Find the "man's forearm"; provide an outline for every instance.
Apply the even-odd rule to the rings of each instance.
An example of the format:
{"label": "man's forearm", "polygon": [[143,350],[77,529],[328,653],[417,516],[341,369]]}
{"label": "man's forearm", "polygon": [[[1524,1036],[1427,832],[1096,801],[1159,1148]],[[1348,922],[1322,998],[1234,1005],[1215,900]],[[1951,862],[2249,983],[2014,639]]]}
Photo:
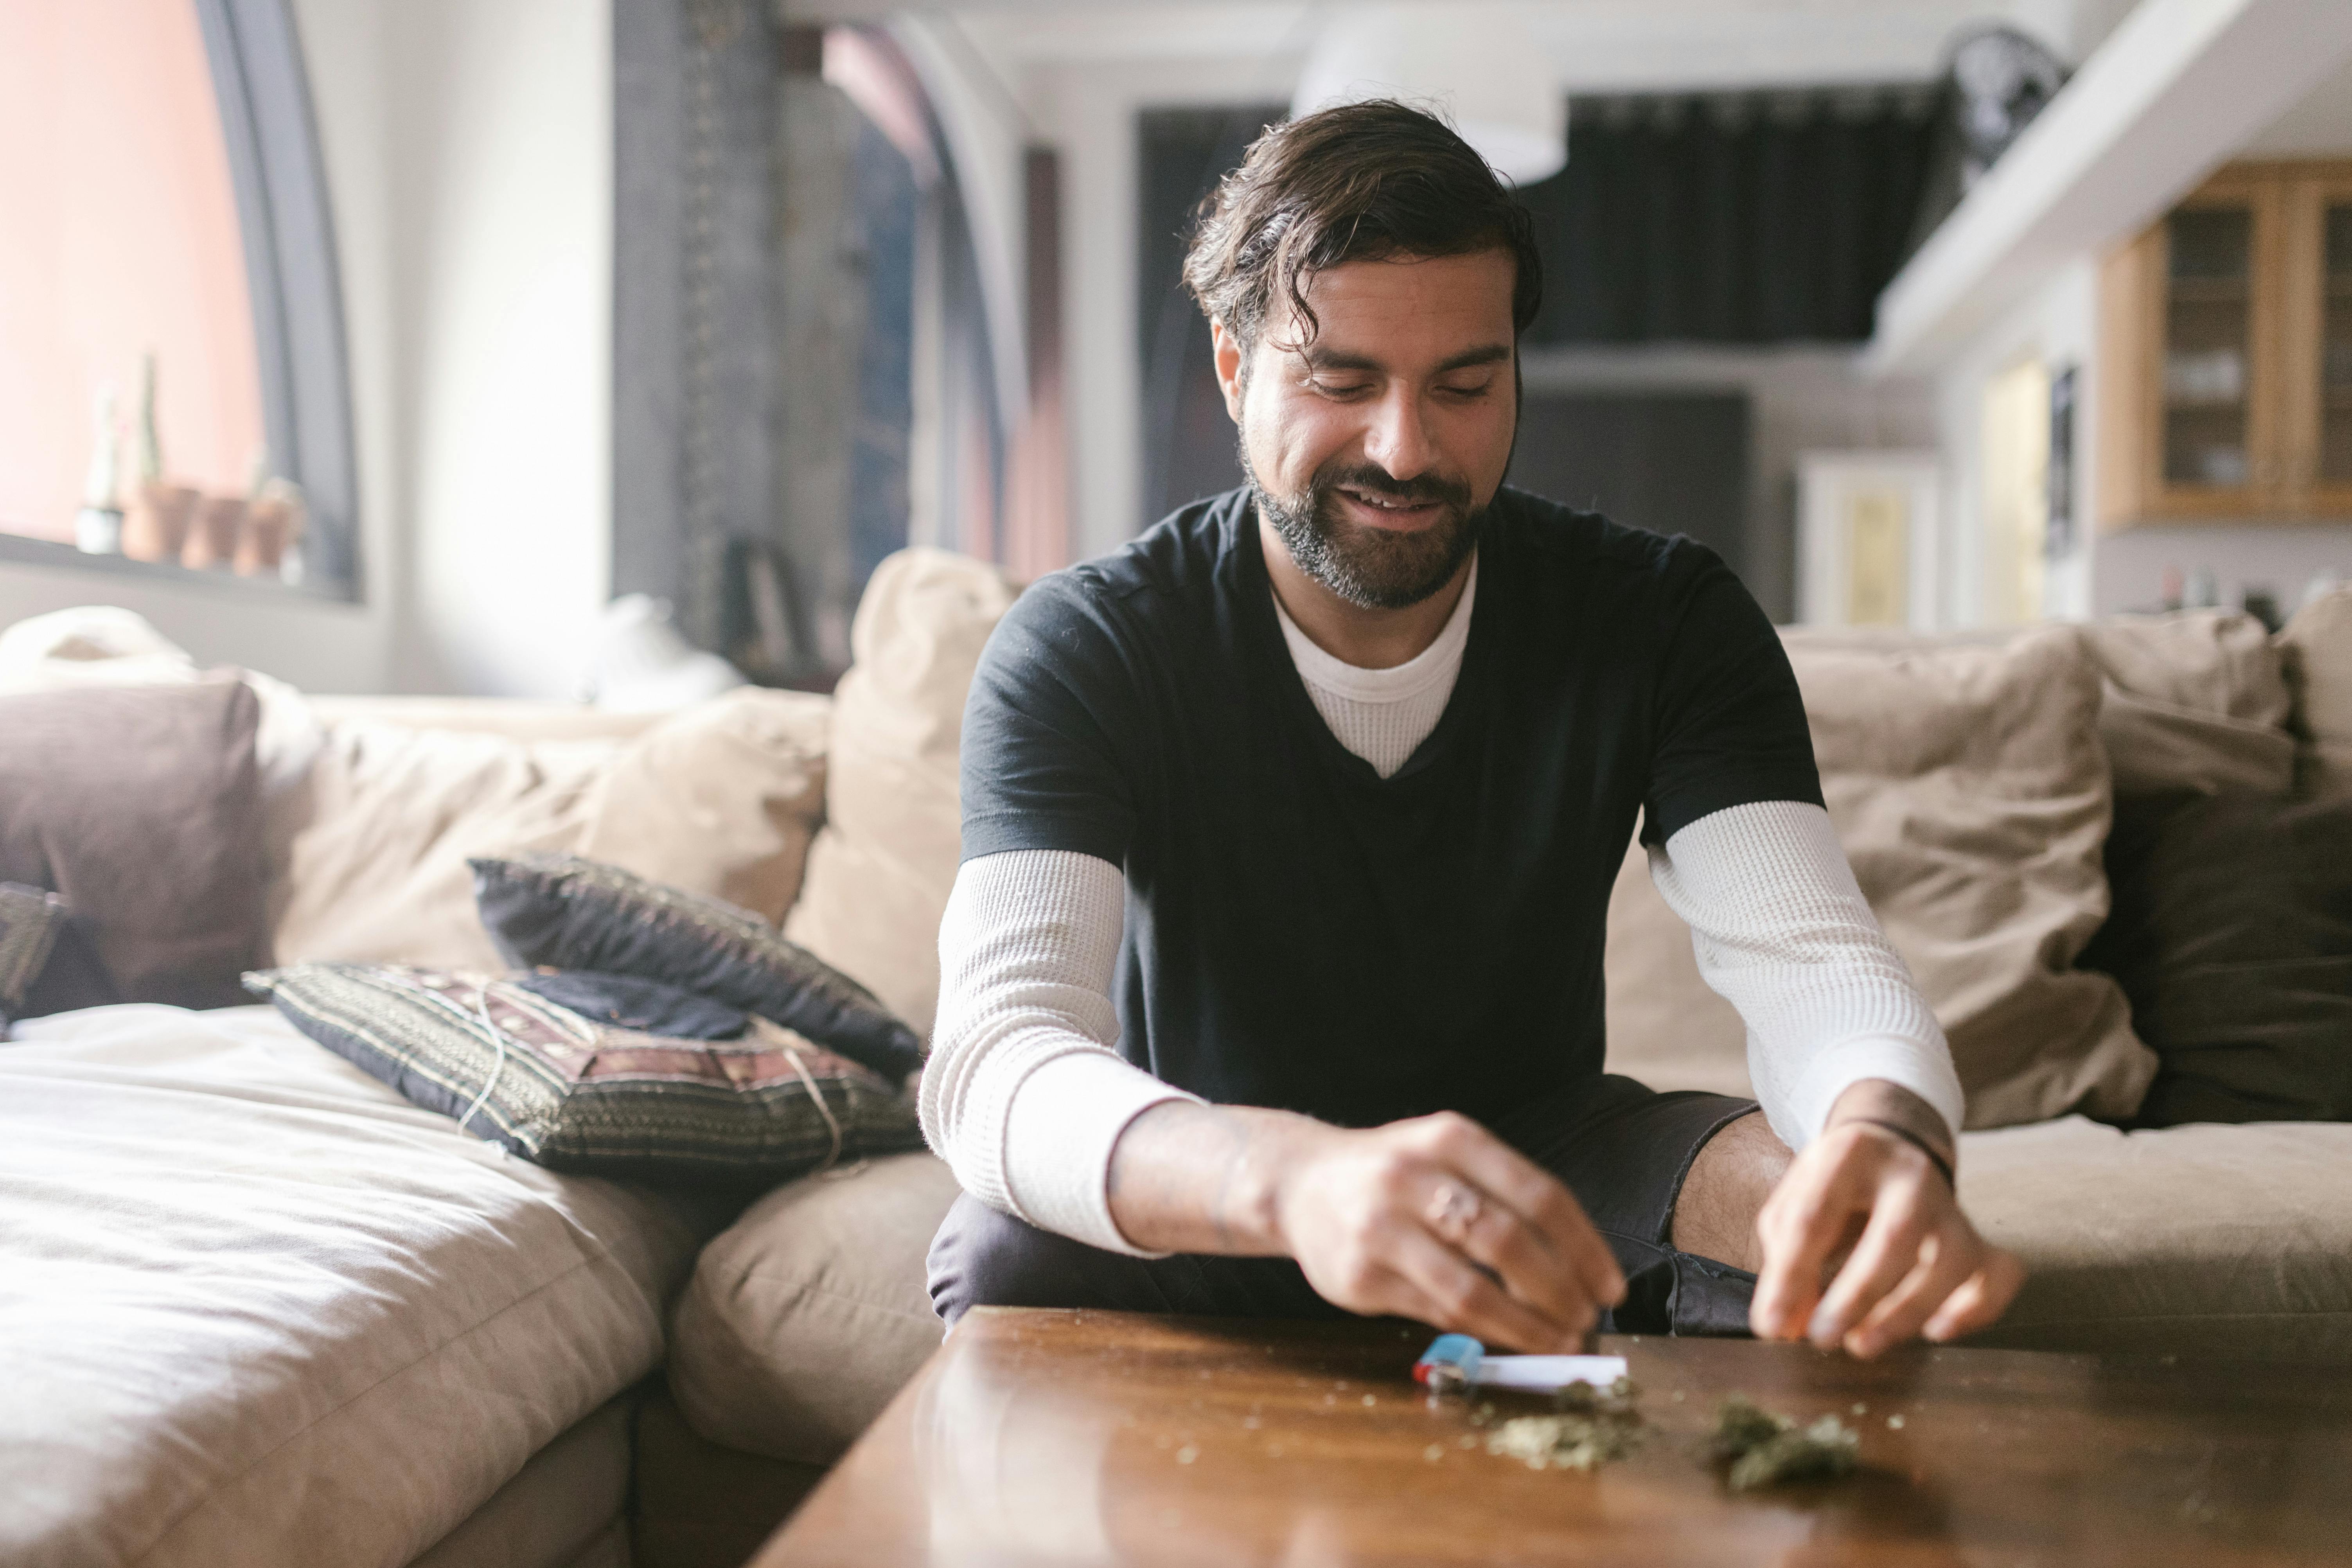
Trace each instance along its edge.
{"label": "man's forearm", "polygon": [[1129,1123],[1113,1149],[1108,1185],[1109,1210],[1121,1233],[1136,1247],[1156,1251],[1244,1256],[1282,1256],[1289,1250],[1280,1233],[1277,1187],[1282,1171],[1331,1129],[1302,1115],[1271,1110],[1171,1101],[1149,1108]]}

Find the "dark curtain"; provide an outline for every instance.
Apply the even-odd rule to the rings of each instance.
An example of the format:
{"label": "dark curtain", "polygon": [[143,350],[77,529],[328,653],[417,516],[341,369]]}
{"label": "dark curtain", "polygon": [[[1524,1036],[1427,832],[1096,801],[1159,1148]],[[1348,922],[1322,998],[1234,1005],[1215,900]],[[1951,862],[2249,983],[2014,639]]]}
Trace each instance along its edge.
{"label": "dark curtain", "polygon": [[1933,89],[1578,100],[1572,106],[1569,163],[1560,174],[1525,189],[1546,263],[1544,308],[1529,337],[1536,343],[1859,342],[1871,334],[1875,300],[1906,256],[1932,140]]}

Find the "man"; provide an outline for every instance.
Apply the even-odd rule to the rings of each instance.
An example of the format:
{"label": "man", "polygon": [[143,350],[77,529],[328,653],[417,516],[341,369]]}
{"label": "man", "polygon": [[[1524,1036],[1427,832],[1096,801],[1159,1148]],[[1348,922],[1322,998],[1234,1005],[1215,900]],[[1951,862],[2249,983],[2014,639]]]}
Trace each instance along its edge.
{"label": "man", "polygon": [[[942,1001],[921,1094],[924,1130],[965,1186],[931,1249],[931,1293],[944,1319],[984,1302],[1255,1315],[1396,1313],[1529,1352],[1574,1347],[1591,1328],[1803,1337],[1867,1357],[1916,1334],[1946,1339],[1992,1321],[2021,1278],[1959,1212],[1950,1181],[1962,1098],[1940,1031],[1861,898],[1828,822],[1791,669],[1761,611],[1710,552],[1503,488],[1517,416],[1517,344],[1541,289],[1528,218],[1470,148],[1432,116],[1379,101],[1328,110],[1268,132],[1207,206],[1187,260],[1251,483],[1168,519],[1119,553],[1045,579],[1013,605],[982,656],[962,735],[963,861],[941,931]],[[1650,1089],[1603,1071],[1601,948],[1612,882],[1638,814],[1661,892],[1692,925],[1704,973],[1746,1017],[1761,1103]]]}

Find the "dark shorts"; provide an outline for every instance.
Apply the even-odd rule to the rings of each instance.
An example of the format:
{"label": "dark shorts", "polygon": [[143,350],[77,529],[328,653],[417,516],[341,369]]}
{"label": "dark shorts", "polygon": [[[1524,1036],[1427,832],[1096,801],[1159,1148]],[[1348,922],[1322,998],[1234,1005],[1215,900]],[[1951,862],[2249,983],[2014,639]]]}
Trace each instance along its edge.
{"label": "dark shorts", "polygon": [[[1754,1101],[1695,1091],[1658,1093],[1628,1078],[1610,1074],[1534,1101],[1489,1125],[1491,1131],[1563,1180],[1613,1251],[1628,1280],[1628,1298],[1601,1325],[1611,1331],[1718,1335],[1745,1334],[1755,1276],[1731,1267],[1672,1249],[1672,1214],[1684,1180],[1701,1147],[1719,1130],[1757,1109]],[[1294,1260],[1178,1254],[1151,1260],[1107,1252],[1033,1226],[961,1194],[936,1235],[929,1255],[929,1289],[936,1311],[950,1326],[972,1305],[1079,1307],[1193,1315],[1295,1318],[1346,1316],[1315,1292]]]}

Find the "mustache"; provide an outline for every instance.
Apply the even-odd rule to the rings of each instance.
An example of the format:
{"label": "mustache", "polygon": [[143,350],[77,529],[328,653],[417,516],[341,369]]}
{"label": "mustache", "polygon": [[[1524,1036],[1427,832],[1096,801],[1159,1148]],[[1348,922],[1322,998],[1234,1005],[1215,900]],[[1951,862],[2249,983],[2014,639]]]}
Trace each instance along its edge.
{"label": "mustache", "polygon": [[1375,465],[1351,464],[1318,472],[1311,487],[1318,500],[1341,487],[1370,492],[1403,504],[1441,503],[1466,510],[1471,498],[1467,485],[1432,475],[1424,475],[1401,481]]}

